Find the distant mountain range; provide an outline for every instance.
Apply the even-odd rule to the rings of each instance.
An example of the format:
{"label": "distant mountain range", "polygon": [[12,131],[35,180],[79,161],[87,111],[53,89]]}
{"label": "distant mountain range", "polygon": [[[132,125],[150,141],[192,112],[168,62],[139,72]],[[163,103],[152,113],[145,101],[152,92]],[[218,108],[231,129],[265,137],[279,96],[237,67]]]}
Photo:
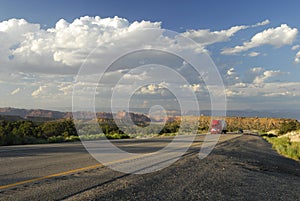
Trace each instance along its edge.
{"label": "distant mountain range", "polygon": [[[44,121],[47,121],[61,119],[72,118],[74,113],[70,112],[64,112],[48,110],[40,109],[21,109],[8,107],[6,108],[0,108],[0,120],[6,120],[10,121],[21,120]],[[139,123],[150,122],[150,118],[149,118],[145,115],[136,113],[128,112],[124,112],[122,111],[115,114],[110,113],[106,112],[97,112],[96,116],[100,119],[107,120],[116,119],[122,121],[123,121],[130,118],[133,121],[138,124]],[[93,113],[92,112],[78,111],[80,112],[75,112],[76,117],[82,119],[90,119],[94,117]]]}
{"label": "distant mountain range", "polygon": [[[15,108],[8,107],[4,108],[0,108],[0,114],[2,117],[6,116],[6,119],[22,119],[43,121],[54,120],[58,119],[71,118],[73,116],[72,112],[64,112],[51,110],[39,109],[21,109]],[[282,118],[290,118],[300,120],[300,110],[286,111],[288,110],[263,110],[259,111],[251,110],[227,110],[227,116],[244,117],[259,117]],[[124,118],[129,116],[134,119],[142,119],[142,121],[149,121],[149,118],[141,113],[128,113],[120,112],[116,114],[111,114],[112,113],[106,112],[97,112],[97,117],[104,119],[112,119],[114,115],[115,115],[115,118]],[[82,118],[90,118],[93,112],[76,112],[76,115]],[[201,115],[210,116],[211,112],[208,110],[204,110],[206,111],[201,111]],[[189,112],[184,115],[193,115],[198,114],[195,112]]]}
{"label": "distant mountain range", "polygon": [[37,109],[24,109],[12,108],[9,107],[5,108],[0,108],[0,115],[11,116],[17,116],[24,119],[40,118],[51,119],[57,119],[68,118],[72,117],[72,113],[70,112],[62,112],[49,110]]}
{"label": "distant mountain range", "polygon": [[[284,118],[295,119],[299,121],[300,121],[300,110],[295,109],[295,110],[250,110],[227,110],[226,112],[226,116],[229,117],[250,117],[269,118]],[[207,110],[204,110],[200,112],[201,115],[207,116],[211,116],[211,111]],[[188,112],[187,115],[194,115],[198,113],[199,114],[199,112]],[[218,112],[219,111],[215,112],[218,113]]]}

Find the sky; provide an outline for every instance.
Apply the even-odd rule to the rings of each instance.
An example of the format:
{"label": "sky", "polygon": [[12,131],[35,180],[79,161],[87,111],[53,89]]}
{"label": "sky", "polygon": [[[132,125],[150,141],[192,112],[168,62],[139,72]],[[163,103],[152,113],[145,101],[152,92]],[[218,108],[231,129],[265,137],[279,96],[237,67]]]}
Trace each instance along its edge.
{"label": "sky", "polygon": [[[285,109],[294,110],[300,108],[300,42],[299,34],[300,26],[299,1],[239,1],[235,0],[225,1],[161,1],[137,1],[133,0],[123,1],[80,0],[71,2],[66,0],[41,1],[35,0],[22,1],[12,0],[0,0],[0,97],[0,107],[35,108],[69,110],[74,103],[83,108],[93,101],[88,94],[95,91],[98,108],[102,109],[112,104],[111,97],[115,93],[118,101],[114,104],[126,105],[130,93],[132,107],[144,107],[149,108],[153,105],[162,105],[171,109],[180,105],[180,100],[187,102],[192,100],[192,94],[196,95],[201,109],[210,109],[212,94],[223,95],[218,89],[224,89],[227,109],[250,110],[272,110]],[[214,62],[206,65],[216,70],[221,77],[222,83],[217,79],[216,72],[209,74],[210,80],[215,78],[215,85],[221,85],[216,91],[202,75],[196,76],[192,65],[182,58],[178,58],[171,53],[183,54],[189,50],[193,58],[210,59]],[[176,72],[182,75],[187,81],[179,82]],[[131,50],[141,50],[140,53],[127,54]],[[155,52],[143,51],[150,49],[164,50]],[[157,64],[171,67],[169,71]],[[194,43],[182,42],[187,38]],[[202,69],[203,75],[211,70]],[[177,94],[185,95],[176,100]],[[117,59],[126,53],[123,59]],[[91,72],[84,72],[90,67]],[[112,63],[111,69],[106,68]],[[74,89],[76,97],[74,101]]]}

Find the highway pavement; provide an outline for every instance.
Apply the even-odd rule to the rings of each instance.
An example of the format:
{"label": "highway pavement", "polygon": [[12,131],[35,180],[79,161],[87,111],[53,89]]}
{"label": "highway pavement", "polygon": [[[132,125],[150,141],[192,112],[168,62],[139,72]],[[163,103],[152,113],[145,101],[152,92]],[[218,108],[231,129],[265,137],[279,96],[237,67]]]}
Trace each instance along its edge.
{"label": "highway pavement", "polygon": [[[178,175],[178,173],[187,169],[186,165],[191,164],[187,167],[198,169],[193,160],[202,165],[213,156],[207,156],[208,159],[200,160],[198,157],[198,153],[203,143],[205,135],[198,135],[195,139],[190,149],[181,157],[175,154],[175,149],[170,152],[171,157],[167,157],[162,154],[154,154],[161,150],[172,141],[171,137],[164,138],[117,140],[112,141],[113,144],[123,150],[134,154],[127,158],[112,158],[105,166],[93,158],[80,142],[74,143],[51,144],[15,146],[0,147],[0,200],[60,200],[64,199],[71,200],[165,200],[209,200],[210,197],[204,191],[187,194],[182,191],[187,181],[194,181],[198,176],[193,175],[195,171]],[[236,142],[245,136],[234,134],[220,135],[219,142],[214,152],[221,148],[224,143],[231,148],[230,144],[233,142],[234,147],[239,147],[243,144]],[[163,164],[171,159],[173,164],[167,167],[153,172],[154,164]],[[300,184],[299,176],[296,175],[299,167],[288,159],[288,163],[292,163],[296,169],[291,183]],[[165,188],[167,193],[172,185],[177,184],[172,193],[169,192],[160,197],[161,190]],[[217,157],[213,162],[218,168],[223,166]],[[156,191],[149,194],[148,190],[153,188],[153,186],[162,185]],[[176,146],[180,148],[180,142],[184,142],[188,137],[183,136]],[[140,189],[134,191],[130,186],[137,184]],[[244,157],[234,163],[243,165]],[[163,181],[169,182],[171,176],[172,182],[166,186]],[[125,172],[113,170],[111,168],[126,170]],[[245,147],[246,146],[247,140],[243,141]],[[149,161],[154,163],[146,165]],[[182,186],[177,183],[182,181]],[[159,178],[158,183],[154,181]],[[218,198],[219,194],[216,194],[217,197],[210,198]],[[225,201],[226,196],[222,197]],[[136,173],[141,175],[130,174]],[[235,154],[240,154],[240,151]]]}

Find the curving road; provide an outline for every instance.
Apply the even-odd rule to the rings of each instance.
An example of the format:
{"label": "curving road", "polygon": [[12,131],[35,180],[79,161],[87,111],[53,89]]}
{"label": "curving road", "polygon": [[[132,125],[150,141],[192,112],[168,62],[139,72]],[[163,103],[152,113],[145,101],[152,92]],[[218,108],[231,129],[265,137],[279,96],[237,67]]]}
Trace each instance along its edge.
{"label": "curving road", "polygon": [[[204,139],[203,134],[196,137],[192,146],[185,155],[172,165],[159,171],[139,175],[122,173],[110,169],[96,161],[84,148],[81,143],[34,145],[0,147],[0,200],[59,200],[63,199],[74,200],[199,200],[258,199],[273,199],[290,198],[295,200],[299,198],[300,175],[299,163],[282,157],[275,153],[267,143],[259,137],[250,135],[221,135],[219,143],[208,157],[199,160],[198,153]],[[159,164],[166,161],[165,157],[152,154],[168,144],[173,138],[155,138],[144,140],[123,140],[113,141],[113,144],[131,153],[144,153],[143,157],[139,155],[129,158],[112,158],[109,165],[128,168],[133,165],[134,169],[151,170],[151,167],[142,166],[148,161],[159,161]],[[181,137],[183,142],[186,137]]]}

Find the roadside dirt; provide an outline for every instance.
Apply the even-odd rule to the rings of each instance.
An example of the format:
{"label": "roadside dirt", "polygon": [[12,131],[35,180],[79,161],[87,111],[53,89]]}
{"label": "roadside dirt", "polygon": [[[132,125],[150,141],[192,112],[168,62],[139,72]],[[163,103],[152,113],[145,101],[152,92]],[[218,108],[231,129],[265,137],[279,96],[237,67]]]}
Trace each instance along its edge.
{"label": "roadside dirt", "polygon": [[209,156],[200,161],[197,154],[199,147],[190,149],[191,153],[181,159],[171,166],[160,171],[143,175],[125,175],[109,183],[94,188],[69,198],[68,200],[300,200],[300,163],[279,155],[270,147],[272,146],[260,137],[252,135],[244,135],[232,140],[219,144]]}
{"label": "roadside dirt", "polygon": [[278,136],[281,137],[289,137],[290,141],[293,142],[300,142],[300,131],[293,131],[284,135]]}

